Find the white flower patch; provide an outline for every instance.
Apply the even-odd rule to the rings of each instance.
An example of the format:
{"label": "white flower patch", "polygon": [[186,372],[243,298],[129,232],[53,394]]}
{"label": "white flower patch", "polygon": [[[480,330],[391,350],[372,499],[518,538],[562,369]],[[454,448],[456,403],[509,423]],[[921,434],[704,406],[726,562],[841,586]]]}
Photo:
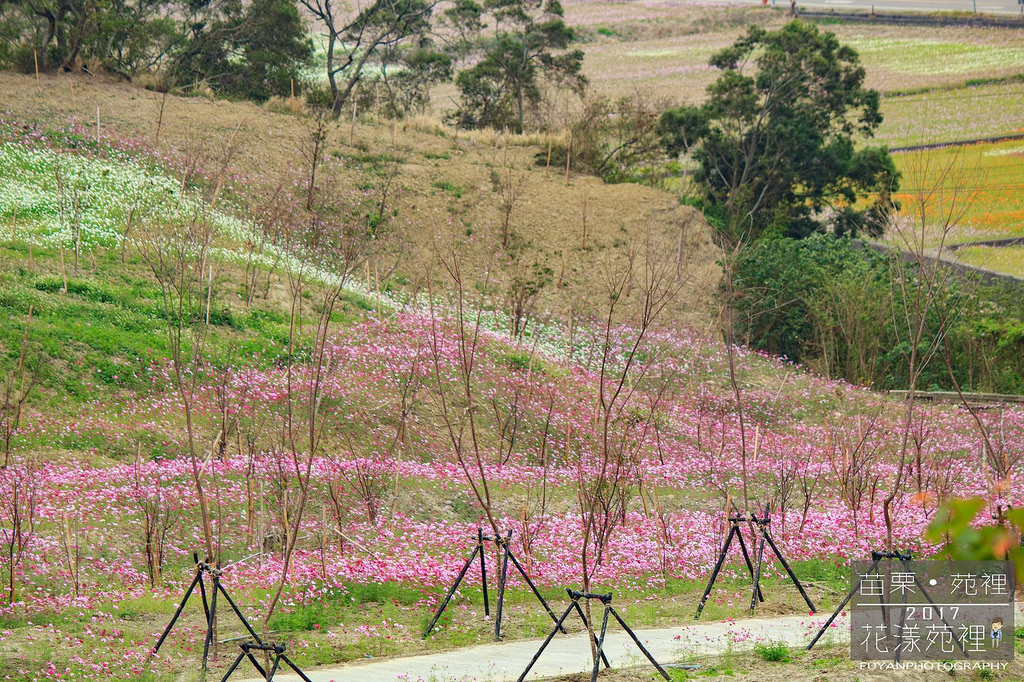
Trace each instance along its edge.
{"label": "white flower patch", "polygon": [[42,245],[71,247],[78,238],[82,248],[120,244],[131,220],[133,230],[202,213],[206,214],[218,231],[230,238],[240,238],[249,229],[235,217],[219,211],[209,211],[199,195],[183,190],[179,181],[134,161],[99,159],[6,143],[0,151],[0,215],[12,224],[15,210],[21,237]]}

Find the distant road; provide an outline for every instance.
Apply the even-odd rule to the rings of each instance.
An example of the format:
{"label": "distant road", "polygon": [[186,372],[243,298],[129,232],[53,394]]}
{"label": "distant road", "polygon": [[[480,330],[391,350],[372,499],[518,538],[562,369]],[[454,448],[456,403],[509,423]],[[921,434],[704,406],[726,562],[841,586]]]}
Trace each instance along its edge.
{"label": "distant road", "polygon": [[[820,9],[842,11],[871,11],[872,7],[879,12],[972,12],[976,11],[984,14],[1020,16],[1021,7],[1016,0],[798,0],[798,6],[816,10]],[[789,0],[776,0],[776,7],[788,7]]]}

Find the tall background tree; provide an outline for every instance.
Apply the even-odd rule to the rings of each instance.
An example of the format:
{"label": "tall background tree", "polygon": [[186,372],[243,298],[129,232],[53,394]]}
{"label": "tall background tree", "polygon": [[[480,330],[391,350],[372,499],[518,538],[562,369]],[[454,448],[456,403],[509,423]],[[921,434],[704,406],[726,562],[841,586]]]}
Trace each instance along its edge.
{"label": "tall background tree", "polygon": [[202,84],[221,94],[260,101],[275,95],[286,95],[301,87],[301,71],[312,59],[312,45],[294,0],[256,0],[244,3],[239,0],[5,0],[0,3],[0,66],[24,70],[105,71],[131,80],[145,73],[158,79],[165,86],[187,90]]}
{"label": "tall background tree", "polygon": [[666,111],[659,125],[667,148],[672,152],[688,152],[698,167],[693,178],[705,204],[721,218],[720,237],[727,248],[754,240],[765,233],[801,237],[833,225],[838,232],[853,233],[880,224],[899,176],[885,148],[856,147],[855,136],[871,137],[881,121],[878,92],[864,87],[865,72],[855,51],[813,25],[794,20],[775,32],[754,26],[734,44],[711,57],[710,64],[723,72],[708,89],[708,100],[700,106],[685,106]]}
{"label": "tall background tree", "polygon": [[[542,102],[544,84],[568,88],[581,96],[587,81],[582,74],[583,50],[568,50],[575,38],[573,30],[564,23],[562,5],[556,0],[486,0],[479,5],[471,0],[462,0],[446,12],[445,18],[460,36],[469,37],[479,32],[479,36],[468,45],[460,42],[458,51],[477,61],[456,76],[456,85],[460,92],[460,106],[453,116],[461,127],[492,127],[520,132],[526,127],[527,115]],[[492,24],[483,23],[489,18]]]}
{"label": "tall background tree", "polygon": [[333,114],[338,117],[368,66],[380,66],[383,59],[396,54],[401,46],[414,43],[429,32],[433,10],[438,0],[378,0],[350,11],[348,4],[334,0],[299,0],[313,17],[319,29],[326,33],[326,73],[329,86]]}
{"label": "tall background tree", "polygon": [[301,87],[300,70],[312,59],[312,46],[293,0],[255,0],[246,6],[236,0],[223,2],[197,5],[195,13],[185,20],[183,34],[167,72],[168,79],[179,84],[204,83],[225,95],[262,101],[274,96],[289,95],[295,82]]}

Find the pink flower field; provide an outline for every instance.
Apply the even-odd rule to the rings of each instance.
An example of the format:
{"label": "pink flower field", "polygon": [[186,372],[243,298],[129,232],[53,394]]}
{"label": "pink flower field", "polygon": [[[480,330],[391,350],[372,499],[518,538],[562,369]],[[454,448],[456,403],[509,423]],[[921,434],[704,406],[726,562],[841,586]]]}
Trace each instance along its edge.
{"label": "pink flower field", "polygon": [[[581,516],[573,501],[582,482],[601,474],[593,404],[601,378],[593,349],[583,344],[571,352],[529,352],[488,331],[481,335],[473,381],[489,426],[479,467],[465,468],[437,426],[438,382],[459,382],[459,338],[455,330],[414,312],[370,316],[331,338],[324,404],[330,444],[313,457],[313,496],[300,528],[296,552],[287,574],[286,610],[366,585],[392,583],[423,592],[409,609],[426,614],[472,549],[481,515],[468,483],[487,481],[496,524],[513,532],[513,546],[540,586],[580,585],[583,573]],[[725,349],[687,334],[659,333],[642,342],[646,354],[620,418],[650,425],[642,438],[633,430],[634,454],[622,460],[621,484],[629,495],[591,578],[610,589],[655,596],[671,581],[703,582],[708,575],[723,537],[725,496],[740,502],[745,459],[751,507],[771,504],[779,544],[798,568],[811,560],[841,565],[887,543],[881,503],[893,486],[901,404],[850,386],[818,379],[780,361],[736,350],[744,390],[741,404],[721,389]],[[0,618],[33,624],[19,650],[45,642],[67,654],[66,665],[34,671],[40,678],[132,677],[139,673],[164,617],[151,619],[147,636],[125,637],[119,614],[143,604],[173,604],[190,579],[188,555],[203,546],[187,457],[174,456],[184,445],[181,403],[166,388],[162,365],[154,365],[149,397],[94,404],[66,421],[29,417],[19,435],[19,457],[0,473],[0,540],[11,546],[14,510],[33,515],[23,552],[13,566],[5,553],[4,576],[13,570],[14,600],[5,599]],[[224,583],[245,597],[247,610],[256,620],[283,568],[274,538],[288,512],[298,457],[273,448],[252,449],[254,434],[280,417],[287,380],[281,367],[237,367],[197,391],[197,424],[214,425],[227,408],[237,437],[202,461],[217,548],[228,569]],[[940,501],[954,495],[996,495],[1001,503],[1020,503],[1016,488],[994,487],[969,415],[954,408],[930,407],[917,410],[909,471],[898,484],[892,510],[896,546],[928,554],[920,535]],[[153,675],[190,665],[201,628],[178,630],[170,642],[174,655],[151,661]],[[1010,409],[987,412],[1008,448],[1020,448],[1024,414]],[[166,568],[158,581],[147,573],[147,527],[162,524]],[[386,623],[359,631],[365,640],[412,641],[419,635]],[[335,639],[352,638],[341,621],[318,624]],[[63,628],[68,619],[88,625],[72,637]],[[621,329],[616,349],[629,348],[631,332]],[[45,463],[33,453],[35,443],[54,454]],[[143,436],[164,454],[150,456],[142,446]],[[138,456],[111,456],[115,446]],[[742,453],[740,414],[748,453]],[[97,443],[84,451],[67,444]]]}

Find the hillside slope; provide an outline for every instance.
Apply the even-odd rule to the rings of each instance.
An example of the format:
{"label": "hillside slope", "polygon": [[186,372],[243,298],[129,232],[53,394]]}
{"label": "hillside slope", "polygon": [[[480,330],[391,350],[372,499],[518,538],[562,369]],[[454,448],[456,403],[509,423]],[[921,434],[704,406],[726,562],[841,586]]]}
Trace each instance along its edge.
{"label": "hillside slope", "polygon": [[[512,251],[524,268],[549,268],[550,282],[541,293],[537,309],[562,317],[593,314],[602,310],[602,276],[610,263],[621,262],[639,241],[655,238],[688,282],[667,321],[703,328],[713,317],[713,295],[719,275],[709,229],[696,210],[680,205],[671,194],[635,184],[606,185],[596,178],[570,173],[567,184],[565,170],[539,167],[533,159],[545,151],[542,137],[504,137],[491,133],[458,132],[431,124],[382,124],[347,121],[332,125],[327,150],[347,167],[382,175],[395,172],[396,205],[408,244],[395,280],[420,285],[439,243],[455,243],[478,276],[494,278],[499,289],[513,268],[501,251]],[[38,85],[33,77],[0,72],[0,116],[29,125],[54,128],[74,121],[93,131],[98,114],[101,133],[136,139],[155,147],[175,163],[196,156],[213,175],[223,167],[243,187],[255,178],[274,178],[303,167],[303,145],[309,134],[309,120],[304,116],[276,113],[250,103],[167,96],[98,77],[67,75],[42,76]],[[512,249],[499,249],[503,235],[503,192],[514,192],[509,222]]]}

